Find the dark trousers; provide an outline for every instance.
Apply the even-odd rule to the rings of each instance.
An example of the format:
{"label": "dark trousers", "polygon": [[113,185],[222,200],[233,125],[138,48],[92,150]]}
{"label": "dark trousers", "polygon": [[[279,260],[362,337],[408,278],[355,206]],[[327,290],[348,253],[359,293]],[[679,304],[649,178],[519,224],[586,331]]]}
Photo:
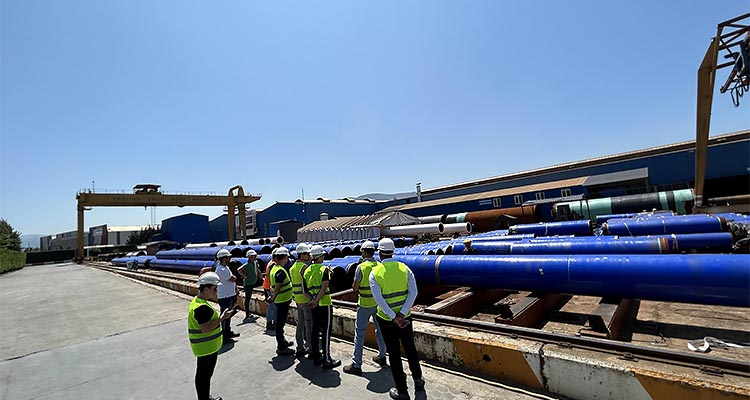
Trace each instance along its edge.
{"label": "dark trousers", "polygon": [[195,379],[195,384],[198,400],[210,400],[210,383],[216,364],[218,356],[218,352],[205,356],[197,357],[197,365]]}
{"label": "dark trousers", "polygon": [[312,309],[312,326],[311,345],[310,353],[313,360],[321,359],[326,360],[330,360],[330,340],[332,328],[332,306],[318,306]]}
{"label": "dark trousers", "polygon": [[[407,393],[406,377],[401,360],[401,346],[403,346],[413,378],[416,380],[422,378],[422,371],[419,362],[419,357],[415,346],[413,334],[413,324],[410,324],[404,328],[400,328],[394,323],[378,317],[378,322],[380,326],[387,349],[391,370],[396,387],[400,393]],[[411,323],[411,316],[407,318]]]}
{"label": "dark trousers", "polygon": [[287,320],[291,300],[285,302],[279,303],[275,303],[276,307],[275,332],[276,339],[277,343],[277,350],[282,350],[288,348],[284,334],[284,327]]}
{"label": "dark trousers", "polygon": [[[222,298],[218,299],[218,303],[220,308],[220,316],[224,311],[224,310],[232,308],[236,304],[237,296],[235,295],[230,297]],[[227,318],[221,322],[224,338],[228,338],[231,331],[230,324],[232,318]]]}

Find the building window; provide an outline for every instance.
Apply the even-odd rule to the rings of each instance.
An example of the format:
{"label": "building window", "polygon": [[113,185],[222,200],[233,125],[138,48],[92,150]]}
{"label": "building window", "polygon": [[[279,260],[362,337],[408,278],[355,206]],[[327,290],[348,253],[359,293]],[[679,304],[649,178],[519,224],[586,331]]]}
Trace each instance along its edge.
{"label": "building window", "polygon": [[493,207],[496,208],[500,208],[501,206],[501,198],[494,198],[492,199]]}
{"label": "building window", "polygon": [[561,192],[561,196],[564,197],[568,197],[572,195],[572,193],[571,189],[562,189]]}
{"label": "building window", "polygon": [[545,196],[544,192],[539,192],[535,193],[535,199],[537,200],[541,200],[545,199]]}
{"label": "building window", "polygon": [[517,205],[519,205],[523,203],[523,196],[521,195],[515,195],[514,198],[514,203]]}

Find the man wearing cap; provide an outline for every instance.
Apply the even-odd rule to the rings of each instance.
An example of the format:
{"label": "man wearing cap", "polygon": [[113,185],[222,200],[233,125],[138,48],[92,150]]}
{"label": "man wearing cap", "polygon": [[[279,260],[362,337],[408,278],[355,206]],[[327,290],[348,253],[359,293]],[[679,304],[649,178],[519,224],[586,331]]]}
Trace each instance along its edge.
{"label": "man wearing cap", "polygon": [[349,374],[358,375],[362,375],[362,360],[365,334],[371,318],[374,323],[376,340],[378,348],[378,355],[374,356],[373,360],[382,367],[387,366],[386,357],[386,346],[376,317],[377,305],[371,293],[369,279],[370,273],[374,267],[381,264],[374,259],[375,247],[374,243],[368,240],[361,245],[362,260],[356,267],[352,288],[358,295],[358,300],[357,317],[355,322],[354,345],[354,349],[351,364],[344,367],[343,371]]}
{"label": "man wearing cap", "polygon": [[249,249],[246,253],[248,260],[247,262],[238,268],[238,272],[243,278],[243,286],[245,295],[244,298],[244,307],[246,315],[244,322],[254,322],[255,318],[250,314],[250,302],[252,295],[253,288],[257,286],[258,277],[260,274],[261,268],[265,269],[265,263],[257,258],[257,254],[255,250]]}
{"label": "man wearing cap", "polygon": [[463,241],[464,247],[463,254],[466,255],[473,255],[477,254],[477,250],[473,247],[472,246],[472,242],[470,239],[466,239]]}
{"label": "man wearing cap", "polygon": [[211,397],[210,392],[210,383],[216,364],[219,350],[223,343],[222,336],[222,322],[230,319],[236,312],[231,310],[226,310],[220,314],[207,301],[217,299],[217,288],[222,284],[218,275],[213,272],[208,272],[201,275],[198,279],[199,290],[198,295],[194,297],[190,304],[188,314],[188,334],[192,352],[197,358],[197,362],[195,378],[195,384],[198,400],[221,400],[221,397]]}
{"label": "man wearing cap", "polygon": [[[232,254],[226,249],[220,249],[217,253],[216,273],[221,280],[222,285],[218,286],[218,304],[222,313],[226,310],[235,307],[237,298],[236,278],[230,269],[228,265]],[[222,329],[224,336],[224,341],[228,342],[234,338],[241,335],[231,331],[230,323],[230,319],[227,319],[222,322]]]}
{"label": "man wearing cap", "polygon": [[296,313],[296,347],[297,345],[295,356],[299,357],[309,353],[311,340],[312,326],[312,310],[304,306],[309,300],[302,290],[302,286],[303,274],[310,261],[310,246],[305,243],[299,243],[296,248],[297,255],[297,259],[290,269],[289,273],[292,284],[294,299],[297,306]]}
{"label": "man wearing cap", "polygon": [[416,281],[412,272],[406,265],[392,258],[396,247],[391,239],[385,238],[379,241],[378,247],[381,263],[373,268],[369,278],[371,291],[377,304],[377,316],[387,348],[393,378],[396,386],[390,389],[389,396],[395,400],[406,400],[410,398],[407,389],[407,383],[401,359],[401,345],[404,350],[414,382],[416,391],[423,391],[425,384],[413,335],[412,321],[410,311],[417,296],[417,290]]}
{"label": "man wearing cap", "polygon": [[276,306],[275,333],[277,344],[276,354],[281,355],[292,355],[296,353],[288,347],[294,344],[285,339],[283,330],[286,322],[291,301],[293,296],[291,280],[285,267],[289,260],[290,253],[286,247],[278,247],[273,255],[274,266],[270,271],[270,283],[273,292],[267,300]]}

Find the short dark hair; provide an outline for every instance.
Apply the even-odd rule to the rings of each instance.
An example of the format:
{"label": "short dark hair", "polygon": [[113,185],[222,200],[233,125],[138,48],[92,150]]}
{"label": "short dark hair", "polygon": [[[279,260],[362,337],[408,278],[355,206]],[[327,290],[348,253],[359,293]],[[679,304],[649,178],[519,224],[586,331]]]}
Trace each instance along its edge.
{"label": "short dark hair", "polygon": [[275,261],[279,261],[285,257],[287,257],[289,256],[285,254],[279,255],[280,254],[276,254],[272,256]]}
{"label": "short dark hair", "polygon": [[374,249],[361,249],[361,252],[364,254],[374,255],[375,251]]}
{"label": "short dark hair", "polygon": [[206,284],[200,284],[198,289],[199,291],[203,291],[208,288],[215,286],[216,285]]}

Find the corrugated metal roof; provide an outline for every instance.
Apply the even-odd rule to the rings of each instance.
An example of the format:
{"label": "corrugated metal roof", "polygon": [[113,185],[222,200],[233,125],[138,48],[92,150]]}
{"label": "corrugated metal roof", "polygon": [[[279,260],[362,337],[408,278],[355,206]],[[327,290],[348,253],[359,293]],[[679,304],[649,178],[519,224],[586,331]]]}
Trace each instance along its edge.
{"label": "corrugated metal roof", "polygon": [[606,184],[648,178],[649,174],[649,169],[646,167],[640,168],[604,174],[590,176],[583,185],[585,186],[590,186]]}
{"label": "corrugated metal roof", "polygon": [[386,208],[384,211],[400,211],[419,208],[479,200],[494,198],[498,197],[525,193],[536,192],[554,189],[571,187],[583,185],[588,177],[581,177],[516,187],[452,197],[403,205],[399,205]]}
{"label": "corrugated metal roof", "polygon": [[[452,190],[505,181],[556,172],[580,168],[597,165],[601,165],[635,159],[693,149],[695,148],[695,140],[687,141],[628,152],[592,158],[573,162],[565,163],[529,170],[459,183],[424,189],[421,194],[426,195]],[[714,136],[708,139],[708,147],[750,139],[750,130],[745,130]]]}
{"label": "corrugated metal roof", "polygon": [[303,232],[324,229],[334,230],[343,228],[354,227],[366,227],[383,225],[392,226],[406,224],[414,224],[418,223],[418,219],[414,217],[398,212],[380,212],[375,214],[360,216],[338,217],[327,220],[312,222],[298,229],[298,232]]}

